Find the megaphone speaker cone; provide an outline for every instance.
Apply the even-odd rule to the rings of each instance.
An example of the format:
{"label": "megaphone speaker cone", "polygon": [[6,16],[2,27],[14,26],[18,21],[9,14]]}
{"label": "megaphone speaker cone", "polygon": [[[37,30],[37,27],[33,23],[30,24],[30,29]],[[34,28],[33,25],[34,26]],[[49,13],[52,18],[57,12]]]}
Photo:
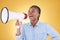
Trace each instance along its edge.
{"label": "megaphone speaker cone", "polygon": [[6,24],[8,22],[9,16],[9,12],[7,7],[3,7],[5,8],[2,8],[1,13],[1,19],[2,23]]}

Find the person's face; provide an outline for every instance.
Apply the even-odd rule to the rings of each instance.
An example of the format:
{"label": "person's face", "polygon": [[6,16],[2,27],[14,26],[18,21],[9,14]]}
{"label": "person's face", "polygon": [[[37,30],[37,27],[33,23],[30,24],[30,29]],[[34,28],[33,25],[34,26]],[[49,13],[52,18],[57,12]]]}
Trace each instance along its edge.
{"label": "person's face", "polygon": [[33,8],[35,7],[31,8],[30,8],[28,12],[30,21],[38,20],[39,14],[37,8]]}

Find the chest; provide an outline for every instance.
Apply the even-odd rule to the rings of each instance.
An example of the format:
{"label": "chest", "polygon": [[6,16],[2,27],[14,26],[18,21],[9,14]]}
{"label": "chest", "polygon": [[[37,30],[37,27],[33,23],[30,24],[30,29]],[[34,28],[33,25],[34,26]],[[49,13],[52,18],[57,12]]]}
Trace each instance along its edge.
{"label": "chest", "polygon": [[27,27],[25,28],[25,32],[26,38],[30,39],[34,39],[32,38],[37,39],[45,39],[47,37],[46,28],[45,27],[37,26],[39,27],[36,26],[35,28],[31,27]]}

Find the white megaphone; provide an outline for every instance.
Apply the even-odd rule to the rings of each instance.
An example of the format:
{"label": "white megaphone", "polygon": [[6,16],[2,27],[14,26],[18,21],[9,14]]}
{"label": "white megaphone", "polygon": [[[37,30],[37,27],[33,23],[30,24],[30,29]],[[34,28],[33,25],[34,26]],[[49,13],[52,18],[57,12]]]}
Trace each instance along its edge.
{"label": "white megaphone", "polygon": [[1,19],[2,23],[6,24],[9,20],[17,20],[22,21],[22,20],[27,18],[27,14],[18,12],[17,14],[17,12],[13,12],[9,11],[7,7],[3,7],[5,8],[2,8],[1,13]]}

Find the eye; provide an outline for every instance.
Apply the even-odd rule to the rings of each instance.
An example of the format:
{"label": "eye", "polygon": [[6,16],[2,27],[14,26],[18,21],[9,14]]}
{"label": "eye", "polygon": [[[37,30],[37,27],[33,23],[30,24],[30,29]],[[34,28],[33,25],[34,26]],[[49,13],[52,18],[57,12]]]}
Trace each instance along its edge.
{"label": "eye", "polygon": [[31,13],[35,13],[35,9],[31,9],[27,12],[30,14]]}
{"label": "eye", "polygon": [[34,10],[32,10],[31,13],[34,13]]}

